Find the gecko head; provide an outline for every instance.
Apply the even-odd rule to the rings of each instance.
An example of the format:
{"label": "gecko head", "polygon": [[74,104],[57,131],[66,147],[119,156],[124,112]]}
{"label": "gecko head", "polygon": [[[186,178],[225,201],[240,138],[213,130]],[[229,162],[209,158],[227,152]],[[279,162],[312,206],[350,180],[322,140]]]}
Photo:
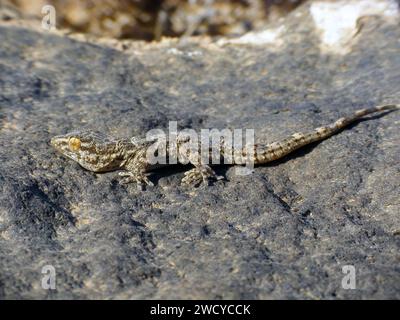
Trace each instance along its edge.
{"label": "gecko head", "polygon": [[[65,156],[79,163],[83,167],[89,170],[97,172],[106,170],[112,165],[105,156],[106,147],[109,146],[110,138],[98,132],[86,130],[87,131],[79,131],[73,132],[63,135],[56,136],[51,139],[50,144],[58,151]],[[111,161],[113,159],[109,157]]]}

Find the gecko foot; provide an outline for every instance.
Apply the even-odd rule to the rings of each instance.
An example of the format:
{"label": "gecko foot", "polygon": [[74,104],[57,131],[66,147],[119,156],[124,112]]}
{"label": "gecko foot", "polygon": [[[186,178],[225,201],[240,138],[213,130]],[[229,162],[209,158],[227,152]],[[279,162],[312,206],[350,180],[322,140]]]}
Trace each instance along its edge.
{"label": "gecko foot", "polygon": [[123,184],[136,183],[139,190],[143,190],[143,186],[146,185],[150,186],[154,186],[154,184],[149,180],[145,174],[127,171],[122,171],[124,172],[118,172],[119,176],[125,177],[124,179],[120,180],[119,184]]}
{"label": "gecko foot", "polygon": [[203,165],[203,166],[196,167],[184,173],[185,177],[181,180],[181,184],[184,185],[199,186],[202,182],[206,186],[207,186],[210,179],[219,180],[223,179],[223,177],[221,176],[217,176],[215,172],[207,165]]}

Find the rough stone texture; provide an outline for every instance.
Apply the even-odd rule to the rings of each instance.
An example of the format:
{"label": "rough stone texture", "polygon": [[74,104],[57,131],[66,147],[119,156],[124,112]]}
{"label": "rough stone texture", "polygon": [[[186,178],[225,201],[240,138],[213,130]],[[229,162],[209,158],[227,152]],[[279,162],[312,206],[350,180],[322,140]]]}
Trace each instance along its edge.
{"label": "rough stone texture", "polygon": [[199,0],[192,1],[182,0],[159,0],[155,1],[143,0],[83,0],[0,0],[0,11],[2,6],[12,7],[23,15],[41,17],[42,6],[53,5],[56,11],[57,21],[57,26],[96,35],[124,39],[154,40],[162,36],[179,36],[191,34],[202,35],[238,35],[250,30],[256,30],[265,26],[266,21],[277,21],[306,0],[213,0],[209,1]]}
{"label": "rough stone texture", "polygon": [[[318,32],[309,16],[309,6],[302,6],[283,22],[286,32],[280,37],[281,45],[219,44],[206,39],[194,40],[178,46],[176,41],[148,44],[102,40],[88,41],[79,36],[67,36],[61,32],[49,33],[17,21],[5,21],[0,24],[0,110],[1,114],[0,177],[0,298],[120,298],[127,299],[184,298],[259,299],[282,298],[296,299],[369,298],[400,298],[399,246],[400,242],[399,188],[400,174],[400,111],[361,122],[327,140],[303,149],[279,162],[256,168],[254,175],[239,177],[231,167],[217,167],[217,173],[226,175],[228,181],[220,181],[206,189],[186,190],[178,184],[185,168],[178,167],[156,172],[151,178],[156,186],[140,193],[134,186],[120,186],[116,173],[92,174],[54,152],[49,144],[50,137],[81,127],[95,128],[117,136],[144,134],[150,128],[167,128],[169,120],[178,120],[181,127],[202,128],[254,128],[258,137],[270,141],[325,124],[359,108],[400,101],[400,30],[398,22],[375,16],[365,17],[360,32],[353,37],[348,54],[332,54],[321,52]],[[49,263],[57,269],[57,291],[41,289],[41,268]],[[344,290],[341,286],[343,265],[355,265],[357,290]]]}

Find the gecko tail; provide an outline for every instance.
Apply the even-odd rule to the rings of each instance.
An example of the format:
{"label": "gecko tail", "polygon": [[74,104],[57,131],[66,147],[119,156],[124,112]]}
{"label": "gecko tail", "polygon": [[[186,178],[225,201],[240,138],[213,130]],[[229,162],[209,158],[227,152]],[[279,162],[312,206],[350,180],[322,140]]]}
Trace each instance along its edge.
{"label": "gecko tail", "polygon": [[310,132],[306,133],[296,133],[281,141],[272,143],[266,146],[258,146],[255,150],[255,163],[258,164],[266,163],[280,158],[302,147],[311,143],[325,139],[333,135],[342,130],[352,123],[360,120],[363,116],[377,112],[397,110],[400,109],[400,104],[387,104],[365,109],[361,109],[349,116],[343,117],[328,125],[317,128]]}
{"label": "gecko tail", "polygon": [[400,104],[387,104],[389,105],[384,105],[378,106],[376,107],[377,111],[394,110],[400,109]]}
{"label": "gecko tail", "polygon": [[398,104],[389,104],[385,105],[382,105],[364,109],[357,110],[353,115],[346,117],[341,118],[329,126],[332,132],[330,133],[335,133],[340,130],[344,128],[355,121],[356,121],[365,116],[373,113],[385,111],[392,111],[400,109],[400,105]]}
{"label": "gecko tail", "polygon": [[370,108],[364,109],[363,109],[356,111],[355,116],[361,117],[369,114],[372,113],[384,111],[388,111],[400,109],[400,105],[398,104],[389,104],[387,105],[382,105]]}

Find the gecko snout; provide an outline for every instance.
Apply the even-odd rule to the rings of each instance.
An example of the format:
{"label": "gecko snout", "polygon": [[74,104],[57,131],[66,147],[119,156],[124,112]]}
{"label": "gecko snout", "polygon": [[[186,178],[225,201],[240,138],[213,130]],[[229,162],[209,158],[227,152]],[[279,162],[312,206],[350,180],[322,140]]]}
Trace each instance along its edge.
{"label": "gecko snout", "polygon": [[66,135],[64,136],[57,136],[53,137],[50,139],[50,143],[55,149],[56,150],[65,156],[80,163],[79,154],[78,154],[81,147],[81,143],[80,138],[67,136]]}
{"label": "gecko snout", "polygon": [[54,136],[56,137],[52,137],[50,141],[50,144],[57,149],[59,149],[63,146],[67,144],[67,143],[66,139],[61,136]]}
{"label": "gecko snout", "polygon": [[[52,138],[51,137],[50,143],[55,149],[62,152],[73,151],[71,148],[70,144],[70,138],[63,136],[56,136]],[[73,141],[71,142],[76,142],[72,145],[76,146],[80,143]]]}

